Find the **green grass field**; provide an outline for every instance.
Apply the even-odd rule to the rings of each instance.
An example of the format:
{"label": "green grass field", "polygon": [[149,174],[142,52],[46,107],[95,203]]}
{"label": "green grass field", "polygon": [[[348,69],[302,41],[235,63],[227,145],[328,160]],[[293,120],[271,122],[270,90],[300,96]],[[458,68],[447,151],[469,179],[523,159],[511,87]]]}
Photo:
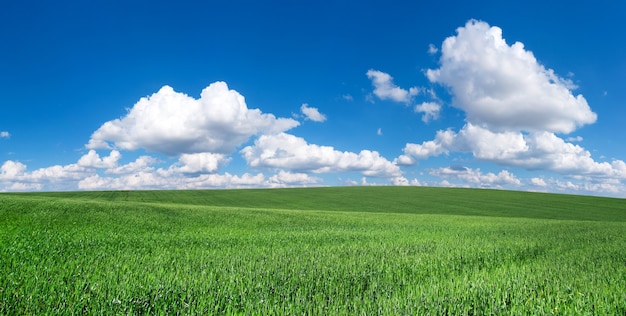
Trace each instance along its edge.
{"label": "green grass field", "polygon": [[283,315],[287,314],[408,315],[556,314],[626,315],[626,200],[620,199],[489,190],[412,187],[339,187],[329,188],[190,191],[139,191],[0,194],[0,314],[236,314]]}

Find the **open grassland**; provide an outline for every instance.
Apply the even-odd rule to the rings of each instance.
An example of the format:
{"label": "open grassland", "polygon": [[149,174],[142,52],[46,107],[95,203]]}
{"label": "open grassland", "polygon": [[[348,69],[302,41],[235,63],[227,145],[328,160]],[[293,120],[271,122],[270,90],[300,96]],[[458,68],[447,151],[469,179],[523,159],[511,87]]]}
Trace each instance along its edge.
{"label": "open grassland", "polygon": [[352,188],[331,188],[258,190],[89,192],[0,194],[0,314],[230,314],[237,313],[267,315],[302,314],[383,314],[387,315],[466,314],[575,314],[626,315],[626,200],[589,197],[486,190],[382,187],[356,187]]}

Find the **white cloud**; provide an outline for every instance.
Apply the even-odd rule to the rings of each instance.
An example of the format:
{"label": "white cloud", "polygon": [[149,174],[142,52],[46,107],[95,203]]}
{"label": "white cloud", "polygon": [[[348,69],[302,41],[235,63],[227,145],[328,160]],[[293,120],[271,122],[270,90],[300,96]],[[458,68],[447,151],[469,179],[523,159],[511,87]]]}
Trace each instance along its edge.
{"label": "white cloud", "polygon": [[113,168],[107,169],[104,173],[111,174],[127,174],[143,172],[151,172],[155,169],[150,166],[160,161],[154,157],[148,156],[140,156],[134,161],[124,165]]}
{"label": "white cloud", "polygon": [[181,188],[191,189],[192,188],[221,187],[237,188],[240,187],[254,187],[265,186],[265,176],[261,173],[254,175],[246,173],[240,176],[227,173],[223,174],[205,174],[201,175],[196,178],[182,178],[185,180]]}
{"label": "white cloud", "polygon": [[125,166],[117,167],[117,162],[119,158],[119,152],[115,151],[111,152],[108,157],[100,158],[95,151],[84,155],[79,159],[79,163],[66,165],[56,165],[49,167],[37,169],[31,172],[27,171],[27,166],[19,162],[11,161],[6,161],[0,168],[0,187],[8,188],[8,190],[13,191],[50,190],[75,190],[79,188],[78,184],[85,179],[92,179],[97,176],[96,169],[104,168],[107,172],[127,167]]}
{"label": "white cloud", "polygon": [[453,184],[446,180],[442,180],[441,182],[434,184],[433,185],[433,186],[446,187],[470,187],[466,185],[465,186],[459,185],[457,185]]}
{"label": "white cloud", "polygon": [[10,138],[10,133],[7,131],[0,131],[0,138]]}
{"label": "white cloud", "polygon": [[452,148],[455,141],[456,135],[453,131],[449,130],[443,131],[441,130],[437,132],[435,140],[431,141],[427,141],[420,144],[407,143],[403,150],[405,154],[398,157],[398,163],[405,165],[411,165],[415,163],[413,158],[420,159],[426,159],[432,156],[437,156],[443,153],[448,153],[451,147]]}
{"label": "white cloud", "polygon": [[428,52],[429,54],[433,55],[439,52],[439,50],[435,45],[431,43],[430,45],[429,43]]}
{"label": "white cloud", "polygon": [[0,179],[12,179],[24,174],[26,170],[27,166],[19,162],[9,160],[4,162],[2,166],[0,168]]}
{"label": "white cloud", "polygon": [[122,189],[126,190],[135,189],[193,189],[227,187],[231,188],[242,187],[255,187],[272,186],[266,180],[264,175],[260,173],[255,175],[245,173],[241,175],[233,175],[229,173],[220,174],[214,173],[220,165],[228,161],[223,154],[198,153],[196,154],[182,154],[177,162],[166,168],[156,168],[151,165],[159,162],[156,158],[148,156],[140,156],[133,162],[107,170],[102,175],[94,173],[77,180],[75,184],[79,189],[86,190]]}
{"label": "white cloud", "polygon": [[159,169],[155,172],[142,172],[114,177],[102,177],[98,175],[94,175],[86,178],[78,182],[78,188],[85,190],[124,189],[122,190],[139,189],[190,189],[213,188],[229,187],[230,188],[271,186],[267,182],[264,175],[260,173],[255,175],[246,173],[240,176],[228,173],[222,174],[202,174],[195,176],[190,176],[179,173],[172,172],[169,170]]}
{"label": "white cloud", "polygon": [[126,175],[115,177],[101,177],[97,174],[84,178],[78,182],[78,188],[82,190],[115,190],[146,189],[162,188],[164,189],[171,188],[172,183],[166,179],[158,177],[158,174],[142,172],[130,175]]}
{"label": "white cloud", "polygon": [[[400,166],[410,166],[416,164],[416,162],[411,156],[407,155],[401,155],[395,159],[394,160],[394,164],[396,164]],[[414,144],[407,144],[407,146],[412,145],[416,145]]]}
{"label": "white cloud", "polygon": [[[486,23],[472,20],[457,30],[457,35],[448,38],[443,42],[439,69],[428,70],[426,74],[430,81],[447,86],[453,98],[453,105],[464,111],[466,115],[466,124],[456,133],[450,129],[438,131],[434,139],[425,141],[420,144],[407,143],[403,149],[404,153],[394,160],[397,165],[414,165],[418,160],[450,153],[469,153],[477,160],[491,162],[507,167],[517,167],[531,171],[539,170],[557,173],[570,180],[548,181],[537,177],[529,179],[528,184],[537,187],[560,190],[592,192],[624,192],[623,182],[626,178],[626,162],[619,160],[605,162],[593,160],[589,151],[573,143],[582,141],[582,136],[562,138],[555,133],[570,133],[578,127],[596,122],[596,114],[592,112],[583,96],[574,96],[571,91],[576,88],[571,80],[560,78],[551,70],[538,63],[534,56],[519,42],[509,46],[502,37],[502,30]],[[478,170],[457,170],[441,168],[430,172],[432,176],[447,177],[441,185],[460,185],[449,183],[453,178],[474,186],[495,183],[520,186],[521,181],[507,172],[495,174],[483,174]]]}
{"label": "white cloud", "polygon": [[85,175],[90,173],[89,170],[76,164],[62,165],[56,165],[49,167],[41,168],[36,170],[31,173],[27,174],[27,178],[36,181],[62,182],[69,180],[75,180],[83,178]]}
{"label": "white cloud", "polygon": [[389,74],[376,70],[371,69],[366,72],[367,77],[371,80],[374,87],[373,93],[381,100],[391,100],[397,102],[410,103],[413,97],[419,93],[419,89],[417,87],[413,87],[408,90],[406,90],[397,86],[393,83],[393,78]]}
{"label": "white cloud", "polygon": [[555,183],[557,188],[562,190],[569,191],[578,191],[580,190],[580,186],[570,181],[564,181],[556,180]]}
{"label": "white cloud", "polygon": [[422,117],[422,121],[426,123],[428,123],[431,119],[435,120],[439,118],[440,108],[441,110],[441,105],[437,103],[433,102],[424,102],[420,104],[415,106],[414,111],[420,113],[424,113]]}
{"label": "white cloud", "polygon": [[[165,169],[159,168],[156,172],[167,178],[174,174],[182,174],[187,175],[207,173],[214,173],[223,165],[229,162],[230,158],[222,154],[204,153],[197,153],[193,154],[182,154],[179,158],[177,162]],[[112,175],[124,175],[148,173],[155,173],[155,168],[151,166],[161,161],[151,156],[140,156],[134,161],[124,165],[106,170],[104,173]]]}
{"label": "white cloud", "polygon": [[378,128],[377,130],[377,134],[378,136],[382,136],[383,135],[382,130],[382,128]]}
{"label": "white cloud", "polygon": [[221,154],[201,153],[194,154],[184,154],[180,156],[177,162],[166,168],[155,168],[151,165],[159,161],[151,156],[142,156],[130,163],[106,171],[104,176],[97,174],[93,174],[78,181],[76,185],[79,189],[90,190],[115,189],[193,189],[223,187],[254,187],[271,186],[263,174],[252,175],[247,173],[239,176],[228,173],[222,174],[215,173],[220,166],[230,159]]}
{"label": "white cloud", "polygon": [[617,195],[622,193],[623,195],[626,190],[625,186],[618,182],[617,183],[603,182],[583,182],[581,190],[584,192],[600,193],[605,194],[603,193],[608,193]]}
{"label": "white cloud", "polygon": [[540,187],[547,187],[547,183],[543,180],[545,179],[534,177],[536,178],[531,178],[531,180],[530,180],[532,185]]}
{"label": "white cloud", "polygon": [[519,132],[493,132],[487,129],[468,123],[464,127],[454,139],[443,145],[447,147],[451,150],[470,152],[476,157],[480,159],[505,163],[509,160],[522,156],[529,151],[528,145],[525,140],[523,134]]}
{"label": "white cloud", "polygon": [[403,162],[408,162],[412,159],[424,159],[444,153],[455,152],[470,152],[478,160],[493,162],[504,166],[519,167],[529,170],[547,170],[565,175],[585,175],[599,177],[626,179],[626,163],[620,160],[615,160],[611,162],[596,162],[591,156],[590,152],[579,146],[569,143],[549,132],[538,132],[526,134],[519,132],[496,132],[468,123],[462,129],[458,134],[448,130],[438,132],[435,140],[426,141],[421,144],[407,143],[404,149],[404,155],[397,158],[398,163]]}
{"label": "white cloud", "polygon": [[270,186],[275,187],[280,187],[298,185],[296,186],[309,185],[314,185],[322,182],[322,179],[317,177],[312,177],[305,173],[293,173],[282,170],[279,173],[269,177]]}
{"label": "white cloud", "polygon": [[509,46],[502,36],[502,30],[497,27],[491,27],[485,22],[471,20],[463,27],[457,29],[457,35],[447,38],[443,43],[441,50],[440,68],[426,71],[429,80],[449,87],[453,96],[453,105],[465,111],[468,122],[498,131],[543,131],[568,133],[583,125],[594,123],[597,115],[591,111],[583,95],[574,96],[571,91],[575,87],[570,80],[559,78],[552,69],[547,69],[536,60],[532,52],[526,50],[520,41]]}
{"label": "white cloud", "polygon": [[219,166],[231,160],[223,154],[203,153],[196,153],[194,154],[182,154],[179,158],[179,163],[183,166],[177,167],[173,167],[173,171],[184,173],[212,173],[218,170]]}
{"label": "white cloud", "polygon": [[337,151],[332,147],[309,144],[302,138],[284,133],[272,135],[262,135],[255,141],[254,145],[243,148],[241,152],[249,165],[253,167],[288,169],[301,172],[325,173],[342,172],[359,172],[366,176],[387,177],[400,176],[400,168],[383,157],[376,151],[363,150],[358,153]]}
{"label": "white cloud", "polygon": [[0,190],[20,191],[27,190],[37,190],[46,189],[63,190],[72,189],[72,183],[93,173],[90,169],[82,167],[76,164],[71,164],[63,166],[58,165],[42,168],[29,172],[26,165],[16,161],[9,160],[4,162],[0,168]]}
{"label": "white cloud", "polygon": [[5,191],[30,191],[41,190],[43,186],[39,183],[27,183],[15,182],[11,184],[11,186]]}
{"label": "white cloud", "polygon": [[79,160],[77,164],[82,167],[93,168],[113,168],[117,166],[118,161],[121,157],[120,151],[115,150],[111,151],[108,157],[100,158],[96,151],[92,149],[86,154],[82,156]]}
{"label": "white cloud", "polygon": [[515,186],[521,186],[522,182],[514,175],[507,170],[503,170],[496,174],[490,172],[485,174],[482,173],[480,169],[474,169],[458,166],[454,167],[448,167],[430,170],[431,175],[443,178],[460,180],[469,184],[480,187],[492,187]]}
{"label": "white cloud", "polygon": [[[182,189],[256,187],[278,187],[319,185],[324,181],[320,178],[311,176],[309,172],[358,172],[367,177],[385,177],[390,185],[432,185],[466,187],[472,186],[487,187],[503,187],[512,186],[519,187],[520,181],[517,177],[505,170],[498,173],[484,173],[479,169],[474,170],[463,167],[453,167],[430,170],[430,175],[443,178],[443,181],[422,183],[416,179],[409,181],[400,174],[396,166],[373,152],[364,151],[359,154],[337,151],[329,147],[305,144],[303,146],[285,146],[300,153],[304,150],[313,156],[313,160],[291,161],[286,164],[297,171],[286,171],[282,169],[267,178],[263,173],[235,175],[228,173],[220,174],[214,173],[222,162],[220,157],[209,154],[195,154],[183,157],[170,166],[156,168],[152,165],[159,162],[156,158],[145,156],[138,157],[135,161],[121,165],[109,163],[112,168],[106,168],[104,162],[107,157],[116,157],[114,152],[103,158],[93,159],[80,158],[86,161],[96,161],[87,167],[78,164],[60,165],[38,169],[29,173],[25,164],[15,161],[6,161],[0,167],[0,191],[64,190],[86,189],[90,190],[113,189]],[[626,193],[626,187],[617,179],[586,174],[578,176],[568,175],[566,180],[536,178],[530,179],[529,184],[546,189],[568,192],[598,193],[616,195]],[[610,165],[616,171],[626,175],[626,162],[616,161]],[[312,161],[321,161],[323,156],[329,160],[317,164],[315,170],[305,167]],[[285,136],[297,143],[303,140],[290,135]],[[273,153],[281,152],[288,155],[284,148],[277,148]],[[361,184],[372,185],[366,178],[366,182]],[[106,170],[97,172],[102,166]],[[304,163],[304,167],[297,164]],[[87,154],[82,157],[91,157]]]}
{"label": "white cloud", "polygon": [[287,118],[277,118],[271,114],[265,114],[257,109],[248,109],[243,96],[234,90],[229,90],[225,82],[215,82],[204,89],[199,99],[195,99],[185,94],[176,92],[170,86],[164,86],[156,93],[148,97],[142,98],[133,106],[123,118],[106,122],[93,133],[86,147],[93,149],[114,147],[125,150],[134,150],[140,148],[169,155],[206,152],[229,154],[252,136],[263,133],[279,133],[299,125],[297,121]]}
{"label": "white cloud", "polygon": [[396,178],[392,178],[391,181],[392,185],[399,186],[419,186],[421,185],[419,181],[416,179],[414,179],[410,181],[404,177],[394,177]]}
{"label": "white cloud", "polygon": [[326,120],[326,116],[320,113],[318,109],[314,107],[309,107],[307,103],[303,103],[301,107],[301,111],[305,117],[307,119],[316,122],[323,122]]}
{"label": "white cloud", "polygon": [[[235,175],[229,173],[217,174],[218,169],[230,160],[227,155],[215,153],[203,153],[181,154],[176,162],[168,166],[155,167],[155,164],[163,162],[151,156],[141,156],[126,164],[120,164],[121,153],[112,149],[108,155],[102,156],[92,150],[80,157],[77,163],[63,166],[57,165],[29,172],[25,164],[15,161],[5,161],[0,168],[0,188],[5,191],[36,190],[73,190],[77,189],[90,190],[115,189],[192,189],[222,187],[234,188],[241,187],[276,187],[317,185],[323,182],[321,178],[312,176],[308,173],[347,172],[358,172],[366,176],[384,177],[393,182],[401,176],[399,168],[375,152],[364,150],[357,154],[349,152],[340,152],[328,147],[307,144],[303,139],[283,133],[275,135],[271,134],[261,136],[254,145],[246,147],[242,152],[247,154],[249,165],[282,169],[268,178],[263,173]],[[259,162],[255,163],[250,155],[270,149],[267,145],[276,142],[287,146],[277,145],[274,152],[276,157],[287,160],[270,162],[270,157],[257,157]]]}

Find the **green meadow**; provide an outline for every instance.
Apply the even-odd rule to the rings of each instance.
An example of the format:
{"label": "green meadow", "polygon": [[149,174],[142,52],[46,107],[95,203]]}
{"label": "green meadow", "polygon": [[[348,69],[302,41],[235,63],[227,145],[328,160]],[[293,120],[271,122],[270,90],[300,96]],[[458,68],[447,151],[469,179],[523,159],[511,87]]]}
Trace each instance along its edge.
{"label": "green meadow", "polygon": [[186,191],[146,191],[19,193],[0,193],[0,315],[49,314],[139,314],[200,315],[223,314],[267,315],[530,315],[626,315],[626,199],[491,190],[414,187],[337,187],[329,188]]}

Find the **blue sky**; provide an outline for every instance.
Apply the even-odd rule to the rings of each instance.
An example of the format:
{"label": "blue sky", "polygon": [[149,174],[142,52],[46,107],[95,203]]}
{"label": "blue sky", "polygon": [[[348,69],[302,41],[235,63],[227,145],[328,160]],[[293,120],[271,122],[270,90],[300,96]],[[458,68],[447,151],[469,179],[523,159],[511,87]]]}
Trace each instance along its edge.
{"label": "blue sky", "polygon": [[493,188],[626,197],[625,111],[626,45],[619,35],[626,31],[623,21],[626,5],[619,1],[572,3],[563,1],[484,2],[396,1],[171,1],[15,1],[2,3],[0,11],[0,191],[136,189],[177,189],[351,185],[409,185]]}

